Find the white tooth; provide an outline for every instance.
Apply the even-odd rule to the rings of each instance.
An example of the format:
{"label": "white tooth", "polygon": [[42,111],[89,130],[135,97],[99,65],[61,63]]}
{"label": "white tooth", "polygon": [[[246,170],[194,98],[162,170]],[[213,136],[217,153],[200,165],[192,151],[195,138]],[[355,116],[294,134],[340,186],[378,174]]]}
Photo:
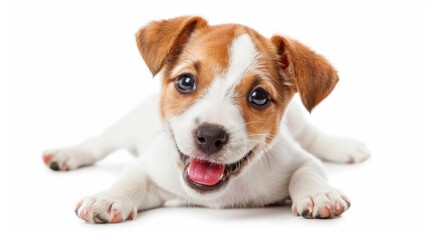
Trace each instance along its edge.
{"label": "white tooth", "polygon": [[190,166],[188,166],[186,170],[187,171],[187,175],[190,177],[191,172],[190,171]]}

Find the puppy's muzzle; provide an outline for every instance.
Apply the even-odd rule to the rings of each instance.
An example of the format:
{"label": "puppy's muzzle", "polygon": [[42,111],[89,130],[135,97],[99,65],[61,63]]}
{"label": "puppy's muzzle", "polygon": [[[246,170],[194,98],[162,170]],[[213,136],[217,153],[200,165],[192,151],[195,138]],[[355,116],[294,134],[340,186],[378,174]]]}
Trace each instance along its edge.
{"label": "puppy's muzzle", "polygon": [[226,131],[222,126],[215,124],[203,123],[196,129],[195,134],[195,143],[199,150],[208,155],[211,155],[220,151],[227,142],[228,140],[228,135]]}

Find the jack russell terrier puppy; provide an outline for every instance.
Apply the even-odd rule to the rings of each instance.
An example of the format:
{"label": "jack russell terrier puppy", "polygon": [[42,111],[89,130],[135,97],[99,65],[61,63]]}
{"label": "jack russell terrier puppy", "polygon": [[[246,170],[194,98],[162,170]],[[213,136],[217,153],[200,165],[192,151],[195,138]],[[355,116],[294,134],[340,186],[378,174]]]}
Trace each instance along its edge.
{"label": "jack russell terrier puppy", "polygon": [[120,180],[107,190],[85,197],[76,206],[76,215],[88,223],[115,223],[135,218],[138,211],[160,207],[170,200],[178,200],[185,205],[196,205],[212,208],[257,207],[284,202],[291,198],[293,215],[309,218],[330,218],[339,216],[350,207],[349,199],[328,183],[325,172],[319,159],[340,163],[360,163],[369,157],[369,151],[362,143],[350,139],[335,137],[321,132],[309,123],[298,103],[290,100],[298,92],[305,108],[310,111],[332,91],[338,80],[336,71],[327,60],[296,40],[277,35],[267,39],[251,28],[236,24],[210,26],[202,17],[180,17],[172,19],[152,22],[138,31],[136,35],[138,49],[153,75],[162,85],[161,94],[147,100],[100,135],[73,146],[45,151],[43,157],[45,164],[55,171],[65,171],[92,164],[119,149],[127,149],[141,160],[124,172]]}

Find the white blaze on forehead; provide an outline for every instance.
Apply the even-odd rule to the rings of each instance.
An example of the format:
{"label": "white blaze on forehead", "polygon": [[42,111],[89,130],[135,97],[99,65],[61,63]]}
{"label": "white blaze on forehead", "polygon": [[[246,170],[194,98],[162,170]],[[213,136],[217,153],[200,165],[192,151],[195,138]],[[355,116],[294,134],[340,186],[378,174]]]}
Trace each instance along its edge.
{"label": "white blaze on forehead", "polygon": [[[227,68],[220,72],[214,78],[203,94],[193,106],[191,111],[188,111],[188,114],[193,115],[192,119],[198,119],[202,122],[217,124],[224,126],[227,130],[236,129],[235,131],[243,132],[245,131],[241,108],[234,100],[235,96],[235,89],[247,72],[253,68],[258,59],[258,52],[251,38],[248,34],[242,34],[232,41],[229,51],[229,63]],[[236,130],[238,126],[241,130]]]}
{"label": "white blaze on forehead", "polygon": [[241,116],[240,108],[233,102],[235,86],[237,86],[246,73],[254,66],[259,54],[252,41],[251,37],[247,34],[243,34],[233,40],[229,50],[229,61],[228,68],[213,79],[210,86],[208,87],[199,104],[198,103],[199,112],[203,115],[202,120],[204,121],[221,124],[227,119],[222,119],[222,115],[225,116],[230,115],[236,118]]}
{"label": "white blaze on forehead", "polygon": [[248,34],[243,34],[234,40],[230,48],[230,57],[229,66],[227,71],[225,75],[225,80],[231,85],[238,82],[251,67],[253,65],[257,58],[258,53],[254,45],[252,40]]}
{"label": "white blaze on forehead", "polygon": [[215,97],[217,98],[224,99],[228,96],[230,96],[235,86],[239,84],[240,80],[244,77],[245,73],[249,71],[255,64],[257,60],[258,56],[258,52],[251,38],[248,34],[244,34],[234,39],[229,50],[229,61],[228,68],[214,79],[213,79],[212,83],[207,92],[206,98],[211,98]]}

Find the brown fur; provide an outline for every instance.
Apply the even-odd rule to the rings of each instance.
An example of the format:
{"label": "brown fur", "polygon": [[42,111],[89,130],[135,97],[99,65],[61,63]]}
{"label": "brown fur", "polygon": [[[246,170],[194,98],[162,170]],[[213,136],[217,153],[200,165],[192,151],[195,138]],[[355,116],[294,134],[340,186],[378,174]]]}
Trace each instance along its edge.
{"label": "brown fur", "polygon": [[[267,79],[259,80],[255,75],[249,74],[242,81],[240,85],[236,89],[239,97],[237,101],[241,107],[244,119],[246,123],[246,129],[250,139],[265,141],[269,145],[277,134],[284,111],[287,104],[293,95],[288,93],[284,86],[280,85],[280,81],[272,81]],[[249,103],[248,98],[249,93],[256,87],[263,87],[271,96],[271,102],[262,109],[257,109]],[[261,139],[262,135],[260,134],[267,134],[265,138]],[[258,79],[256,82],[255,79]]]}
{"label": "brown fur", "polygon": [[172,19],[153,22],[138,31],[136,35],[137,45],[142,56],[153,75],[159,72],[167,60],[172,60],[167,57],[173,57],[180,53],[180,49],[194,30],[205,27],[207,23],[205,20],[199,17],[189,17],[185,16]]}
{"label": "brown fur", "polygon": [[326,97],[328,96],[335,86],[339,79],[335,70],[327,60],[296,40],[289,39],[279,36],[274,36],[270,39],[276,47],[277,47],[281,66],[283,66],[287,77],[294,81],[305,107],[310,111]]}
{"label": "brown fur", "polygon": [[[261,140],[266,142],[267,144],[271,143],[278,131],[282,117],[286,107],[293,95],[291,87],[284,84],[285,80],[276,63],[277,55],[276,50],[271,43],[252,29],[248,28],[245,32],[251,36],[256,48],[259,52],[260,56],[253,72],[251,70],[243,79],[236,89],[239,97],[239,103],[243,113],[243,117],[246,123],[246,129],[251,139]],[[261,87],[267,91],[271,97],[271,102],[265,108],[259,109],[252,106],[248,101],[248,95],[255,87]],[[261,139],[261,134],[269,134],[263,139]]]}
{"label": "brown fur", "polygon": [[[234,29],[226,26],[213,26],[215,27],[205,28],[195,32],[188,40],[187,44],[175,63],[167,63],[164,77],[163,86],[161,94],[161,114],[163,118],[169,115],[179,115],[189,108],[204,91],[210,85],[212,80],[224,70],[228,67],[229,49],[229,43],[232,42],[234,35]],[[194,75],[197,80],[197,90],[189,94],[183,94],[177,91],[175,87],[177,77],[184,73],[190,73]],[[180,69],[176,69],[175,67],[184,65]],[[219,35],[224,36],[219,38]]]}
{"label": "brown fur", "polygon": [[[250,138],[264,141],[269,144],[277,133],[283,115],[286,107],[295,92],[298,91],[306,108],[310,111],[331,92],[338,80],[335,69],[322,57],[300,43],[280,36],[275,36],[269,40],[265,38],[252,29],[241,25],[234,24],[214,26],[209,26],[204,19],[197,17],[182,17],[173,19],[151,23],[137,33],[137,43],[143,58],[154,75],[163,69],[163,79],[160,105],[162,118],[166,119],[171,115],[180,115],[195,103],[210,85],[215,77],[225,72],[229,65],[229,51],[232,41],[241,34],[246,33],[251,37],[259,54],[258,60],[249,72],[242,78],[240,83],[236,88],[236,101],[241,107],[247,130]],[[268,91],[271,96],[271,101],[265,108],[257,109],[248,102],[248,95],[254,88],[259,86]],[[197,88],[195,92],[187,94],[180,93],[175,87],[177,78],[184,73],[189,73],[194,75],[197,81]],[[261,139],[261,134],[269,134],[265,139]]]}

